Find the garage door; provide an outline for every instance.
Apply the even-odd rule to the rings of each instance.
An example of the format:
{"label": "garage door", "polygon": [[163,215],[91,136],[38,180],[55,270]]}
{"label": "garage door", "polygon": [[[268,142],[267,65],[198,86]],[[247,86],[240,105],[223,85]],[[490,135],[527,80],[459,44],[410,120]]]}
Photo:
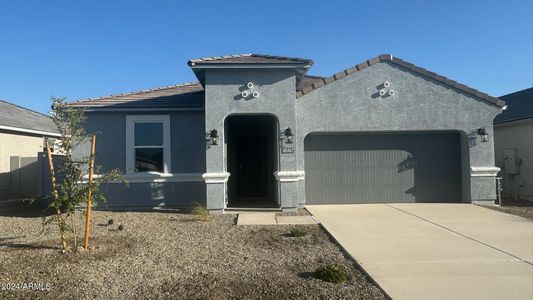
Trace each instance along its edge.
{"label": "garage door", "polygon": [[306,204],[378,203],[419,202],[461,202],[461,167],[460,138],[458,133],[420,133],[398,134],[377,134],[311,134],[305,138],[305,170]]}

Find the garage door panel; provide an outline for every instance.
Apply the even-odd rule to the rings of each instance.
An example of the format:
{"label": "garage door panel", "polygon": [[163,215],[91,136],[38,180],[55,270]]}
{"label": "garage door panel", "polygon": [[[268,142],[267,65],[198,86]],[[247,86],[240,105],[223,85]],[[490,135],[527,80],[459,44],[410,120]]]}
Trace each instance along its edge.
{"label": "garage door panel", "polygon": [[356,203],[407,202],[451,202],[460,201],[461,187],[461,164],[459,137],[458,133],[440,133],[426,134],[412,133],[410,134],[353,134],[331,135],[310,135],[305,139],[306,203],[311,204]]}

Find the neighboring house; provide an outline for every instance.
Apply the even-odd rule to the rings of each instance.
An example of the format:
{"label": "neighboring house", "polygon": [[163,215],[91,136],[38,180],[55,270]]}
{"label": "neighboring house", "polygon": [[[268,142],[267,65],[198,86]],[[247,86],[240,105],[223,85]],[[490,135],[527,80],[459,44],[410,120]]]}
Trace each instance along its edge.
{"label": "neighboring house", "polygon": [[502,178],[503,194],[508,197],[533,200],[533,87],[500,97],[507,102],[507,109],[494,120],[496,165],[502,169]]}
{"label": "neighboring house", "polygon": [[105,186],[110,207],[129,207],[186,206],[195,201],[206,204],[210,210],[219,211],[230,208],[261,207],[292,209],[307,204],[369,203],[378,202],[461,202],[491,204],[495,201],[495,177],[499,169],[495,167],[492,122],[505,105],[503,101],[389,55],[382,55],[326,78],[305,75],[314,62],[306,59],[250,54],[195,59],[187,62],[200,82],[159,88],[72,102],[71,106],[85,109],[88,117],[86,130],[98,133],[96,160],[105,169],[118,168],[126,172],[130,182],[129,187],[112,183]]}
{"label": "neighboring house", "polygon": [[30,196],[36,196],[39,176],[37,167],[38,153],[43,150],[44,137],[58,137],[59,135],[54,124],[51,119],[47,116],[25,108],[0,100],[0,200]]}

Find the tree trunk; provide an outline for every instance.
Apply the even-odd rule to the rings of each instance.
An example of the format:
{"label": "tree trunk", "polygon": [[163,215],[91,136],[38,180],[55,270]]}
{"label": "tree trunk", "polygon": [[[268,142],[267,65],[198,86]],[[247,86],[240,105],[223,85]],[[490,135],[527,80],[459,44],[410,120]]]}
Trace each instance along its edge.
{"label": "tree trunk", "polygon": [[[49,164],[50,175],[51,181],[51,196],[54,201],[57,201],[58,194],[56,188],[56,181],[53,163],[51,151],[49,145],[47,138],[45,141],[47,156]],[[59,229],[61,242],[63,247],[63,251],[67,252],[68,248],[64,235],[64,227],[62,215],[60,209],[56,209],[56,217]]]}

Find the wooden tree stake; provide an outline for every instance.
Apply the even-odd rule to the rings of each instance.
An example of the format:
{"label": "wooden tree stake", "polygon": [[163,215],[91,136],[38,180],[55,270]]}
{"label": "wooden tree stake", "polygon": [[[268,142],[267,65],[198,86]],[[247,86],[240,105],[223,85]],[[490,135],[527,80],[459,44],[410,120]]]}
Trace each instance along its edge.
{"label": "wooden tree stake", "polygon": [[[51,151],[48,141],[48,139],[45,139],[45,143],[47,155],[47,158],[49,163],[49,167],[51,182],[51,197],[57,199],[56,181],[54,168]],[[64,235],[64,228],[62,216],[61,211],[62,210],[58,209],[56,211],[56,216],[59,228],[60,236],[64,252],[68,250],[67,245]]]}
{"label": "wooden tree stake", "polygon": [[94,166],[95,146],[96,139],[95,135],[92,135],[91,142],[91,150],[89,163],[89,167],[88,190],[88,194],[86,214],[85,232],[84,243],[84,248],[88,250],[89,234],[89,229],[91,214],[91,208],[92,204],[91,195],[91,187],[93,179]]}

